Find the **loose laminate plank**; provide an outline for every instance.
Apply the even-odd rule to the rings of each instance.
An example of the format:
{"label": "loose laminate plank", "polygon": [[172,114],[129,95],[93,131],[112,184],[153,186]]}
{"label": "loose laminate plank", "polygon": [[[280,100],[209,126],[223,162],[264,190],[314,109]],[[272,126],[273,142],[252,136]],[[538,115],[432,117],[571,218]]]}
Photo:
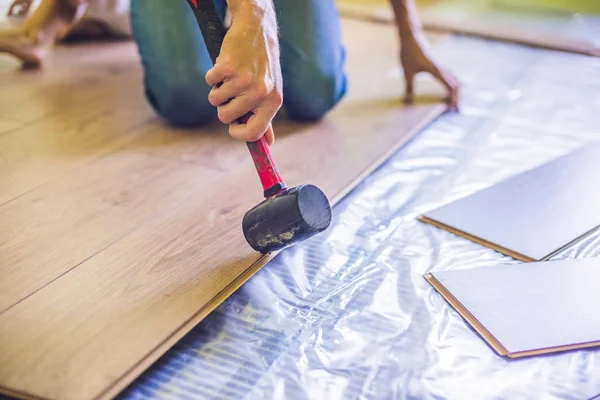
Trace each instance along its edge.
{"label": "loose laminate plank", "polygon": [[[239,167],[220,171],[219,179],[206,182],[201,191],[132,232],[0,315],[0,386],[2,390],[20,395],[51,399],[82,399],[110,398],[121,390],[262,266],[275,255],[261,256],[248,247],[241,230],[241,219],[244,212],[262,199],[257,177],[247,154],[245,165],[238,156],[247,151],[244,145],[232,140],[182,133],[171,147],[168,138],[176,134],[154,132],[152,140],[156,147],[147,145],[141,136],[124,151],[138,151],[162,158],[193,159],[187,145],[197,140],[194,150],[204,155],[207,149],[239,161]],[[351,85],[348,98],[321,123],[302,126],[292,126],[289,133],[279,136],[272,151],[289,186],[309,182],[321,186],[334,205],[365,176],[445,109],[441,102],[404,106],[401,101],[403,90],[401,79],[390,79],[390,73],[398,65],[396,35],[392,29],[353,22],[344,24],[349,56],[348,67]],[[425,85],[419,87],[419,93],[442,96],[441,90]],[[360,40],[347,34],[353,32],[363,38],[369,36],[378,40]],[[148,132],[148,126],[141,126],[138,130]],[[365,69],[366,55],[370,55],[369,64]]]}
{"label": "loose laminate plank", "polygon": [[600,142],[593,142],[582,146],[576,150],[529,170],[506,179],[493,185],[424,213],[420,219],[424,222],[437,226],[523,261],[538,261],[550,259],[554,255],[583,238],[600,225],[600,210],[597,206],[598,188],[600,184],[600,176],[588,172],[600,169]]}
{"label": "loose laminate plank", "polygon": [[590,259],[566,260],[505,265],[450,271],[435,271],[425,277],[499,355],[514,358],[538,355],[600,346],[600,320],[597,316],[600,305],[600,293],[597,289],[597,283],[600,278],[600,264],[597,258]]}

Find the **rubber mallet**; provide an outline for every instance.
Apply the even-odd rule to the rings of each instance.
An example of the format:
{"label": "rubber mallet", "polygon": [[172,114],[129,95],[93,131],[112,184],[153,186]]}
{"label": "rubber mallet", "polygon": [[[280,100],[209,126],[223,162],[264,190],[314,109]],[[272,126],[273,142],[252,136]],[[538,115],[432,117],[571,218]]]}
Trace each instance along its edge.
{"label": "rubber mallet", "polygon": [[[327,229],[332,219],[331,206],[325,194],[316,186],[309,184],[302,185],[289,189],[284,183],[279,173],[264,135],[259,141],[246,143],[251,155],[263,188],[265,200],[244,214],[242,226],[244,235],[249,245],[255,250],[264,254],[276,251],[305,240]],[[219,54],[226,30],[217,13],[213,0],[186,0],[191,7],[195,15],[211,59],[214,65]],[[252,114],[248,114],[239,120],[244,124]]]}

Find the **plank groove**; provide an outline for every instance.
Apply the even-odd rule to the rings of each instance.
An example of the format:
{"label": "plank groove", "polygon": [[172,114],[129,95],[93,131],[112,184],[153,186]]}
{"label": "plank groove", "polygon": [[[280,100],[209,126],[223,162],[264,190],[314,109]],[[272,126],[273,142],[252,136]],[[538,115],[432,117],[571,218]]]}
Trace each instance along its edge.
{"label": "plank groove", "polygon": [[0,115],[0,136],[15,129],[23,125],[20,122],[4,118]]}

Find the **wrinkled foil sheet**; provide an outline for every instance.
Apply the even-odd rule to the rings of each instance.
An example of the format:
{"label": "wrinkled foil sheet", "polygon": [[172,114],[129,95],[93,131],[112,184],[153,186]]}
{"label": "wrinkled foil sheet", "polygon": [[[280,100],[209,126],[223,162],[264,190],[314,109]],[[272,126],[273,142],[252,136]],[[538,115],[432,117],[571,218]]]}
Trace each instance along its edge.
{"label": "wrinkled foil sheet", "polygon": [[[328,232],[280,253],[152,367],[120,396],[124,399],[498,399],[590,399],[600,393],[600,350],[585,350],[513,361],[496,355],[421,276],[429,271],[479,267],[519,262],[467,240],[415,220],[420,213],[493,184],[505,178],[554,159],[600,137],[600,58],[555,52],[459,36],[437,46],[435,55],[455,72],[464,85],[460,114],[444,114],[364,181],[334,209],[334,222]],[[600,252],[600,233],[563,252],[555,258],[596,257]]]}

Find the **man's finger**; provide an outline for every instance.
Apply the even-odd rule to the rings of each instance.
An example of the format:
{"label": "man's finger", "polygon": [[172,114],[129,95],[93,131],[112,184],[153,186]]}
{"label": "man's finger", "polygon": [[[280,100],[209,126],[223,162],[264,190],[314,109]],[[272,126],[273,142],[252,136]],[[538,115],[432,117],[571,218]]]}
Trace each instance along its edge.
{"label": "man's finger", "polygon": [[452,87],[450,90],[450,104],[454,110],[458,111],[459,89],[459,85],[457,80],[453,76],[449,76],[449,81],[451,81],[451,85]]}
{"label": "man's finger", "polygon": [[275,113],[267,107],[263,106],[253,110],[254,114],[250,117],[246,124],[240,124],[237,120],[230,123],[229,131],[231,136],[239,140],[250,142],[258,140],[267,130],[270,125]]}
{"label": "man's finger", "polygon": [[241,94],[240,91],[232,81],[228,81],[218,86],[214,86],[212,90],[209,92],[208,99],[210,104],[216,107],[223,105],[229,101],[235,98]]}
{"label": "man's finger", "polygon": [[217,62],[205,75],[205,79],[208,85],[212,86],[216,86],[220,83],[233,76],[233,72],[225,64]]}
{"label": "man's finger", "polygon": [[458,83],[455,77],[449,73],[445,71],[440,70],[436,65],[433,65],[429,72],[446,87],[449,96],[448,100],[452,108],[457,109],[458,107]]}
{"label": "man's finger", "polygon": [[260,103],[252,99],[252,97],[248,95],[241,95],[234,98],[230,101],[218,107],[218,118],[225,124],[230,124],[237,120],[248,113],[254,110]]}
{"label": "man's finger", "polygon": [[442,72],[443,82],[447,89],[449,93],[449,104],[454,110],[458,110],[458,95],[459,85],[455,77],[447,72]]}
{"label": "man's finger", "polygon": [[271,126],[272,120],[275,116],[277,109],[263,105],[256,110],[255,111],[255,115],[249,119],[247,126],[246,136],[247,140],[258,140],[267,130]]}

